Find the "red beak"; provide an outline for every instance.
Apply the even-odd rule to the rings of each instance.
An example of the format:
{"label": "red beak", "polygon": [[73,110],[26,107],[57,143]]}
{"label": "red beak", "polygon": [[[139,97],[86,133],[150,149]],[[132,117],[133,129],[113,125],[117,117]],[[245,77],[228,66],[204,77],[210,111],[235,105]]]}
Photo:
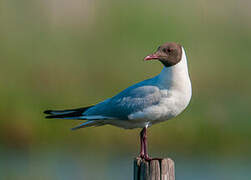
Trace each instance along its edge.
{"label": "red beak", "polygon": [[144,58],[145,61],[155,59],[159,59],[159,55],[158,57],[156,54],[152,54],[147,56]]}

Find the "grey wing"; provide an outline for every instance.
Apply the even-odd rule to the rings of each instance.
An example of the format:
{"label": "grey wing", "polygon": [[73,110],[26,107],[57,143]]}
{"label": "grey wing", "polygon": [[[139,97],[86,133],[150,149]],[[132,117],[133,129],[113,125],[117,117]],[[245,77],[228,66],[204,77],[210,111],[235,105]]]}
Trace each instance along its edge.
{"label": "grey wing", "polygon": [[161,98],[161,95],[159,87],[158,87],[152,83],[152,79],[150,79],[141,82],[130,87],[113,97],[104,101],[89,109],[84,113],[84,115],[91,116],[96,115],[100,115],[108,117],[112,117],[112,118],[124,120],[129,118],[128,117],[129,115],[135,112],[142,111],[146,108],[155,105],[159,103]]}

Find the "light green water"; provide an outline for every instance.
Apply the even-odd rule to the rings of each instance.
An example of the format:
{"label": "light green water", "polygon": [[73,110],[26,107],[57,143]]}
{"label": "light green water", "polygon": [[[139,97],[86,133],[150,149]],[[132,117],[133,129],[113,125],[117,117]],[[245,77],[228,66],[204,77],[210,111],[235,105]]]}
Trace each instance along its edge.
{"label": "light green water", "polygon": [[[36,153],[31,156],[29,153],[13,151],[9,151],[1,152],[1,157],[0,166],[1,170],[0,179],[56,179],[60,180],[81,179],[88,180],[93,179],[97,180],[116,179],[125,180],[132,179],[133,175],[133,154],[121,154],[115,153],[105,157],[92,152],[76,153],[62,152],[65,150],[57,151],[51,151]],[[251,171],[250,173],[251,164],[249,160],[243,159],[230,158],[226,159],[217,157],[210,158],[205,156],[198,157],[179,157],[177,154],[172,157],[175,161],[176,179],[197,180],[212,180],[210,179],[219,180],[249,180],[251,177]]]}

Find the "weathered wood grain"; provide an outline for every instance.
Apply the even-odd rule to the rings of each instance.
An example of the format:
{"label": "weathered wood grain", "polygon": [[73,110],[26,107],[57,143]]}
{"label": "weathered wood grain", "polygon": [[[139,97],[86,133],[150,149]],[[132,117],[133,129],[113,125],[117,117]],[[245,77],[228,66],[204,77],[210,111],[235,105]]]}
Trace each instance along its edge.
{"label": "weathered wood grain", "polygon": [[150,174],[149,172],[150,176],[150,180],[160,180],[161,176],[160,175],[160,170],[161,172],[160,167],[160,165],[159,160],[151,160],[150,163]]}
{"label": "weathered wood grain", "polygon": [[134,161],[134,180],[175,180],[175,175],[174,162],[173,160],[169,158],[161,159],[155,159],[148,161],[146,161],[140,158],[136,158]]}
{"label": "weathered wood grain", "polygon": [[175,180],[175,176],[174,161],[172,159],[168,158],[164,159],[162,159],[161,162],[161,180]]}

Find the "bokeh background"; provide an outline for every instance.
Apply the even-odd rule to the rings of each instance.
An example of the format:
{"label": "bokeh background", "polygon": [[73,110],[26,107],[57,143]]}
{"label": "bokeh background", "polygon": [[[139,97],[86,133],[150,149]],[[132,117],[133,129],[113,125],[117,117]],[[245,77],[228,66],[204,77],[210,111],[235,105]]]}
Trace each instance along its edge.
{"label": "bokeh background", "polygon": [[72,132],[69,128],[79,125],[80,121],[60,120],[45,120],[42,112],[46,109],[59,109],[72,108],[93,104],[112,96],[132,84],[153,76],[159,73],[162,67],[158,62],[143,62],[143,57],[151,53],[161,44],[167,41],[174,41],[183,45],[187,52],[193,88],[193,96],[190,105],[184,113],[172,120],[151,127],[149,133],[150,154],[156,157],[170,157],[176,161],[176,179],[206,180],[210,179],[247,180],[251,178],[251,119],[251,95],[250,61],[251,37],[251,1],[239,0],[183,0],[171,1],[157,0],[153,1],[79,0],[38,0],[34,1],[24,0],[3,1],[0,4],[0,152],[0,179],[119,179],[123,180],[132,179],[133,170],[132,166],[133,158],[138,155],[139,145],[138,134],[140,130],[124,130],[109,126],[85,129]]}

